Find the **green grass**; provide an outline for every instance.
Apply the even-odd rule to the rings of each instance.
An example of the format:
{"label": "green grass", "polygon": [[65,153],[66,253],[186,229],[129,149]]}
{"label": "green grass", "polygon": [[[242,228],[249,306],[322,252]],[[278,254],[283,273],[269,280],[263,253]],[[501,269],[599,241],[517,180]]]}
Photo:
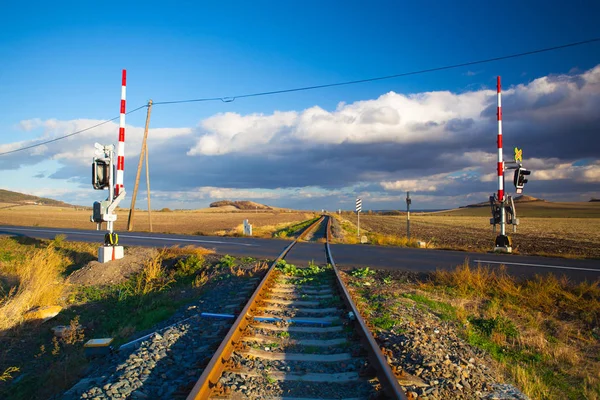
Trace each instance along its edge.
{"label": "green grass", "polygon": [[312,219],[306,220],[289,226],[279,230],[273,233],[273,237],[278,238],[286,238],[295,236],[300,233],[305,229],[315,222],[321,218],[319,216]]}
{"label": "green grass", "polygon": [[230,268],[235,266],[236,265],[236,261],[235,258],[229,255],[225,255],[220,259],[219,264],[220,266],[226,268]]}
{"label": "green grass", "polygon": [[443,320],[457,320],[456,309],[451,305],[446,303],[433,300],[423,295],[407,293],[402,294],[402,296],[424,305],[428,307],[435,314]]}
{"label": "green grass", "polygon": [[284,274],[289,276],[304,277],[313,277],[320,274],[328,270],[331,270],[331,266],[329,265],[322,267],[310,262],[307,268],[299,268],[292,264],[288,264],[285,260],[280,260],[276,265],[276,269],[280,271]]}
{"label": "green grass", "polygon": [[518,280],[508,274],[502,269],[473,268],[463,265],[452,271],[436,271],[429,280],[420,284],[420,288],[435,293],[436,297],[451,299],[461,298],[468,299],[465,308],[456,309],[457,321],[467,342],[484,350],[499,363],[519,388],[532,398],[557,399],[600,399],[600,376],[596,373],[599,369],[600,356],[595,356],[589,345],[598,341],[598,329],[600,321],[600,282],[584,282],[575,284],[552,275],[536,276],[532,279]]}
{"label": "green grass", "polygon": [[379,316],[372,319],[371,322],[375,327],[385,330],[388,330],[394,327],[395,323],[394,319],[391,317],[389,313],[383,313],[385,314]]}
{"label": "green grass", "polygon": [[365,278],[367,277],[375,274],[375,271],[370,269],[369,267],[366,267],[362,268],[357,268],[353,269],[350,273],[350,275],[356,278]]}

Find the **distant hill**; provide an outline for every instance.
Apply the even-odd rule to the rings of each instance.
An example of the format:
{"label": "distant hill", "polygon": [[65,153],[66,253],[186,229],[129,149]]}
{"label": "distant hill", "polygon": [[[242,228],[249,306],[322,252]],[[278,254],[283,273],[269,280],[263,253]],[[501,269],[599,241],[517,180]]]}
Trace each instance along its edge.
{"label": "distant hill", "polygon": [[237,201],[223,200],[221,201],[214,202],[210,204],[210,208],[218,208],[223,207],[234,208],[240,210],[272,210],[273,208],[266,205],[250,201]]}
{"label": "distant hill", "polygon": [[8,203],[25,205],[26,204],[35,204],[55,206],[70,207],[74,207],[69,204],[64,202],[46,198],[11,191],[0,189],[0,203]]}
{"label": "distant hill", "polygon": [[[514,197],[513,200],[516,203],[520,203],[541,202],[546,202],[546,200],[536,198],[532,196],[525,195],[521,195],[521,196]],[[485,207],[489,207],[489,200],[488,202],[484,202],[458,207],[461,208],[472,208]]]}
{"label": "distant hill", "polygon": [[600,198],[592,198],[588,201],[591,202],[600,202]]}

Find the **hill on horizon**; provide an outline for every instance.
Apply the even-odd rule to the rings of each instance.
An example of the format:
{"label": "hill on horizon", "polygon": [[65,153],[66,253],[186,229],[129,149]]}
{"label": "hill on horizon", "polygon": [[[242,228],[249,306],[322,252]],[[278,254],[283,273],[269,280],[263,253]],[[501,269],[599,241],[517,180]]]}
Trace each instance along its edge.
{"label": "hill on horizon", "polygon": [[73,207],[73,205],[60,201],[21,193],[2,189],[0,189],[0,203],[26,204],[35,204],[52,206]]}
{"label": "hill on horizon", "polygon": [[269,206],[262,204],[250,201],[240,201],[223,200],[214,202],[209,205],[210,208],[230,207],[240,210],[273,210],[273,208]]}
{"label": "hill on horizon", "polygon": [[[540,202],[546,202],[546,200],[537,198],[532,196],[525,195],[521,195],[521,196],[514,197],[513,200],[515,203],[519,203]],[[489,201],[484,202],[458,207],[461,208],[470,208],[485,207],[489,207]]]}

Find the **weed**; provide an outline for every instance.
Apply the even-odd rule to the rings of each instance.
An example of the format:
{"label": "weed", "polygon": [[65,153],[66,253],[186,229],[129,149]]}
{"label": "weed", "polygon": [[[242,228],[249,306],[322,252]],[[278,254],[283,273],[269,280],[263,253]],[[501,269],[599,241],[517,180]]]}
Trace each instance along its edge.
{"label": "weed", "polygon": [[477,318],[470,316],[472,317],[468,317],[468,321],[480,332],[489,337],[495,332],[504,335],[509,338],[516,338],[519,333],[514,323],[506,318],[499,316],[492,318],[488,319],[484,318]]}
{"label": "weed", "polygon": [[289,338],[290,336],[289,332],[285,331],[282,331],[278,333],[277,336],[281,338]]}
{"label": "weed", "polygon": [[131,288],[134,295],[145,295],[152,292],[161,291],[169,287],[169,285],[175,281],[174,279],[168,276],[162,264],[164,252],[161,252],[147,262],[141,272],[134,277]]}
{"label": "weed", "polygon": [[60,351],[60,345],[58,340],[57,337],[54,336],[52,339],[52,343],[53,347],[51,351],[51,354],[56,357],[57,356],[59,355]]}
{"label": "weed", "polygon": [[395,323],[395,322],[390,316],[388,313],[386,313],[378,317],[376,317],[371,320],[372,324],[376,327],[384,330],[388,330],[394,327]]}
{"label": "weed", "polygon": [[207,273],[204,271],[203,271],[195,277],[193,282],[192,285],[193,287],[198,288],[204,285],[208,282],[209,278]]}
{"label": "weed", "polygon": [[56,235],[52,243],[53,246],[57,248],[59,248],[63,246],[66,238],[66,235],[62,234],[58,234],[60,235]]}
{"label": "weed", "polygon": [[236,265],[235,258],[229,255],[225,255],[220,259],[219,264],[219,266],[225,268],[231,268],[235,266]]}
{"label": "weed", "polygon": [[20,371],[20,369],[19,367],[11,366],[12,367],[8,367],[0,376],[0,381],[5,382],[9,380],[13,379],[12,373],[13,374]]}
{"label": "weed", "polygon": [[425,296],[417,294],[405,293],[402,296],[411,299],[416,302],[427,306],[436,314],[443,320],[452,320],[456,319],[456,309],[452,305],[442,302],[432,300]]}
{"label": "weed", "polygon": [[375,275],[375,271],[370,269],[369,267],[364,267],[366,268],[357,268],[353,269],[350,273],[350,275],[356,278],[365,278],[371,275]]}
{"label": "weed", "polygon": [[276,268],[284,274],[290,276],[309,277],[313,277],[318,274],[320,274],[329,269],[331,269],[331,266],[321,267],[311,262],[307,268],[299,268],[292,264],[288,264],[285,260],[281,260],[276,264]]}
{"label": "weed", "polygon": [[390,285],[391,284],[393,280],[391,276],[388,276],[383,278],[383,283],[387,285]]}
{"label": "weed", "polygon": [[70,322],[69,327],[66,331],[65,335],[63,337],[63,341],[67,344],[73,345],[84,340],[85,336],[82,328],[79,322],[79,316],[75,316]]}
{"label": "weed", "polygon": [[175,267],[176,269],[176,276],[185,276],[194,274],[203,267],[204,261],[203,256],[191,255],[183,259],[178,260]]}

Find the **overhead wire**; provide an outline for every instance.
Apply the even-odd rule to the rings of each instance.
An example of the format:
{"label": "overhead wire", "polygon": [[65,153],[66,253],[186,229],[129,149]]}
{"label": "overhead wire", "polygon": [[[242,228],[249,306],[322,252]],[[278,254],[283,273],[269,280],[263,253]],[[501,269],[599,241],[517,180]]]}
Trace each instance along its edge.
{"label": "overhead wire", "polygon": [[[459,68],[515,58],[558,50],[598,42],[600,42],[600,38],[593,38],[587,40],[518,53],[479,60],[425,69],[418,70],[395,74],[341,82],[324,84],[277,90],[243,94],[232,96],[199,98],[195,99],[153,102],[154,106],[159,105],[180,104],[185,103],[217,101],[226,102],[232,102],[238,99],[281,94],[350,85],[391,79],[434,72]],[[84,129],[62,136],[20,148],[0,153],[1,156],[33,148],[61,140],[87,131],[98,127],[120,118],[116,117]],[[125,113],[129,114],[148,106],[144,105]]]}
{"label": "overhead wire", "polygon": [[[0,157],[1,156],[33,148],[61,140],[66,138],[71,137],[90,130],[101,126],[121,118],[118,116],[111,119],[105,120],[97,124],[71,133],[63,136],[58,137],[42,142],[38,142],[38,143],[16,149],[0,153]],[[147,107],[147,105],[144,105],[137,108],[126,113],[128,115],[141,109]]]}
{"label": "overhead wire", "polygon": [[568,48],[596,42],[600,42],[600,38],[593,38],[587,40],[556,46],[508,55],[473,61],[407,72],[383,76],[333,83],[278,90],[244,94],[234,96],[201,98],[195,99],[154,102],[153,105],[179,104],[183,103],[202,102],[214,101],[231,102],[237,99],[264,96],[287,93],[311,90],[356,84],[396,78],[464,67],[504,60]]}

